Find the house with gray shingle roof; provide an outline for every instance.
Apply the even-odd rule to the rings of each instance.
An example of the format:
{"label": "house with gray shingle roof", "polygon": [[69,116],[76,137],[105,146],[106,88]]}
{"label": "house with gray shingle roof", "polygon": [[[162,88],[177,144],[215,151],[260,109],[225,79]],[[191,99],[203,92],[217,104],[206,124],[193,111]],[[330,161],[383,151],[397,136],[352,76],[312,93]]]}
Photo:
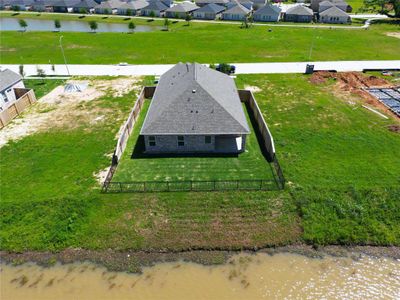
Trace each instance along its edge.
{"label": "house with gray shingle roof", "polygon": [[145,153],[242,153],[245,149],[246,137],[250,131],[234,80],[227,75],[196,63],[179,63],[161,76],[139,135],[144,136]]}
{"label": "house with gray shingle roof", "polygon": [[195,2],[197,6],[202,7],[209,4],[214,4],[222,6],[226,6],[230,1],[231,0],[196,0]]}
{"label": "house with gray shingle roof", "polygon": [[221,17],[221,13],[226,9],[226,7],[211,3],[204,6],[194,12],[194,18],[198,19],[213,20]]}
{"label": "house with gray shingle roof", "polygon": [[73,9],[73,12],[78,13],[84,12],[88,13],[91,12],[94,8],[94,7],[98,5],[94,0],[81,0],[76,2],[72,5]]}
{"label": "house with gray shingle roof", "polygon": [[334,4],[330,1],[326,0],[319,3],[319,7],[318,12],[321,13],[321,12],[330,8],[334,6]]}
{"label": "house with gray shingle roof", "polygon": [[8,69],[0,70],[0,112],[6,109],[16,101],[17,99],[14,89],[17,88],[25,88],[22,76]]}
{"label": "house with gray shingle roof", "polygon": [[314,14],[311,9],[302,5],[297,5],[295,6],[290,8],[286,11],[285,16],[285,21],[292,22],[306,22],[304,23],[311,22],[313,19]]}
{"label": "house with gray shingle roof", "polygon": [[95,13],[100,14],[112,14],[117,12],[118,8],[120,8],[127,3],[119,0],[107,0],[109,1],[104,1],[94,7]]}
{"label": "house with gray shingle roof", "polygon": [[253,14],[254,21],[267,22],[278,22],[280,18],[281,14],[281,10],[278,6],[274,5],[268,3],[264,6],[260,8],[255,12]]}
{"label": "house with gray shingle roof", "polygon": [[148,6],[144,7],[141,11],[141,15],[146,16],[150,16],[152,12],[153,12],[156,17],[158,17],[163,16],[165,12],[169,7],[166,5],[161,1],[157,0],[158,1],[150,1]]}
{"label": "house with gray shingle roof", "polygon": [[150,3],[145,0],[133,0],[135,1],[130,1],[125,3],[117,9],[117,14],[122,15],[140,15],[140,10],[149,5],[149,4]]}
{"label": "house with gray shingle roof", "polygon": [[185,18],[187,14],[192,14],[192,12],[200,8],[195,4],[191,2],[181,2],[169,8],[165,11],[167,17],[172,18]]}
{"label": "house with gray shingle roof", "polygon": [[222,13],[222,19],[225,20],[230,20],[241,21],[245,20],[247,16],[247,15],[252,11],[241,4],[240,3],[236,3],[235,5]]}
{"label": "house with gray shingle roof", "polygon": [[323,23],[342,24],[351,23],[351,18],[347,13],[335,6],[334,6],[330,8],[326,10],[325,10],[319,14],[319,20],[322,24]]}

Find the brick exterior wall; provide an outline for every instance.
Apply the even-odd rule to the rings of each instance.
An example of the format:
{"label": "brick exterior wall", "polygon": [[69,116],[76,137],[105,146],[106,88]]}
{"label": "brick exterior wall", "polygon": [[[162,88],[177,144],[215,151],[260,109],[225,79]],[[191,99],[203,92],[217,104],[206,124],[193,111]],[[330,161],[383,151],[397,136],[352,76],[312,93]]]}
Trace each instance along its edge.
{"label": "brick exterior wall", "polygon": [[206,145],[205,140],[205,136],[195,135],[188,135],[184,136],[184,146],[178,146],[178,136],[174,135],[160,135],[155,137],[156,146],[150,146],[149,140],[149,136],[144,136],[146,153],[176,153],[199,152],[214,152],[215,146],[215,137],[211,135],[211,143]]}

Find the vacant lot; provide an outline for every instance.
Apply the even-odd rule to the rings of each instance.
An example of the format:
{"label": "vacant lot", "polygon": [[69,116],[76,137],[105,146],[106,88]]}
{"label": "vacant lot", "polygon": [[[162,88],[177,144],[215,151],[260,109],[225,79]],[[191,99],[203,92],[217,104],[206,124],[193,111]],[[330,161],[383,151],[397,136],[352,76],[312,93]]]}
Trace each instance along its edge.
{"label": "vacant lot", "polygon": [[95,175],[108,166],[118,130],[128,115],[135,99],[135,90],[119,96],[110,92],[88,103],[82,103],[77,109],[88,113],[106,111],[106,117],[98,123],[80,122],[74,127],[52,127],[45,131],[39,131],[0,148],[1,187],[1,248],[14,251],[33,250],[55,250],[70,247],[93,249],[117,249],[176,250],[196,248],[216,248],[235,249],[295,243],[301,241],[319,244],[325,243],[400,245],[399,158],[400,139],[399,134],[388,130],[387,126],[400,123],[396,119],[385,120],[361,107],[362,100],[358,96],[337,90],[334,80],[316,86],[309,82],[309,77],[301,75],[253,75],[237,77],[239,87],[249,86],[258,87],[256,97],[275,139],[279,159],[289,182],[285,191],[263,192],[220,192],[125,194],[100,194]]}
{"label": "vacant lot", "polygon": [[273,175],[270,166],[263,156],[245,106],[243,106],[246,113],[249,126],[251,126],[252,133],[247,138],[245,152],[237,156],[226,156],[212,157],[208,156],[198,157],[176,157],[172,159],[167,157],[150,157],[143,154],[143,143],[139,138],[139,133],[147,111],[150,101],[146,101],[139,120],[135,125],[134,131],[128,142],[126,150],[118,166],[112,181],[128,182],[133,181],[146,181],[207,180],[221,180],[254,179],[273,180]]}
{"label": "vacant lot", "polygon": [[[196,23],[192,22],[189,26],[185,26],[185,22],[180,22],[171,26],[171,30],[167,32],[160,31],[129,34],[123,33],[79,33],[63,32],[63,44],[68,63],[77,64],[114,64],[122,61],[134,64],[159,64],[195,61],[200,63],[221,62],[234,62],[305,61],[309,60],[310,47],[314,40],[312,60],[369,60],[400,59],[398,51],[400,47],[400,42],[398,38],[386,35],[387,32],[396,32],[398,25],[380,24],[374,25],[368,30],[318,29],[273,27],[271,33],[266,26],[255,26],[249,29],[241,29],[239,25]],[[49,59],[56,64],[64,63],[59,46],[59,33],[47,32],[2,32],[2,41],[0,51],[1,63],[24,64],[30,64],[49,63]],[[37,44],[47,45],[38,49]]]}

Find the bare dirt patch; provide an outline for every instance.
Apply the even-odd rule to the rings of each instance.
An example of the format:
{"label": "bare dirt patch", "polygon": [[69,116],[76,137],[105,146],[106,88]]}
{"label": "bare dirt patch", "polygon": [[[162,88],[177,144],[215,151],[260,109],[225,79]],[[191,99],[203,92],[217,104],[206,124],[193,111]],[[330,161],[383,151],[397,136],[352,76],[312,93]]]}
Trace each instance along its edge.
{"label": "bare dirt patch", "polygon": [[[132,90],[138,89],[139,77],[127,77],[110,80],[92,80],[87,88],[83,92],[66,93],[63,86],[57,87],[49,93],[40,99],[20,116],[14,120],[7,126],[1,130],[0,141],[0,148],[12,140],[17,140],[36,132],[45,131],[54,128],[72,129],[83,124],[94,124],[104,122],[107,118],[110,109],[93,106],[84,105],[103,96],[110,92],[115,97],[121,96]],[[70,83],[82,83],[82,81],[71,80]]]}
{"label": "bare dirt patch", "polygon": [[337,80],[332,91],[336,96],[342,99],[346,99],[350,105],[355,105],[356,102],[361,100],[362,102],[370,105],[378,109],[388,115],[395,116],[393,112],[392,112],[377,99],[367,92],[364,88],[370,88],[377,87],[382,88],[391,87],[394,85],[381,77],[371,76],[358,72],[351,72],[339,73],[324,71],[314,72],[309,81],[314,84],[321,84],[325,83],[330,79]]}
{"label": "bare dirt patch", "polygon": [[398,133],[400,134],[400,125],[389,125],[388,128],[388,130],[393,132]]}
{"label": "bare dirt patch", "polygon": [[394,37],[400,39],[400,32],[387,32],[386,35],[390,37]]}

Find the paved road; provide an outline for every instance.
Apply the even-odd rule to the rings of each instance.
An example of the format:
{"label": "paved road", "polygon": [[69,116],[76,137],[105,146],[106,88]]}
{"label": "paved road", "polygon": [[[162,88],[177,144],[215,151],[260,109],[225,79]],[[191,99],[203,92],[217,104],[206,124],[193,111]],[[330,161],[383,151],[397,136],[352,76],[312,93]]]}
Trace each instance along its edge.
{"label": "paved road", "polygon": [[[75,76],[96,76],[107,75],[111,76],[126,75],[161,75],[173,66],[171,63],[166,65],[130,65],[126,66],[106,65],[68,65],[69,74]],[[387,69],[400,69],[400,60],[386,60],[384,61],[336,61],[312,62],[315,66],[315,70],[335,70],[339,72],[352,71],[362,71],[365,69],[374,69],[378,70]],[[304,73],[306,68],[307,62],[279,62],[277,63],[235,63],[236,69],[236,74],[252,74],[287,73]],[[37,75],[37,67],[42,68],[47,75],[62,76],[69,75],[65,65],[55,65],[55,72],[52,71],[51,65],[24,65],[24,69],[26,76],[33,76]],[[8,68],[19,73],[19,65],[12,65],[2,64],[0,68]]]}

